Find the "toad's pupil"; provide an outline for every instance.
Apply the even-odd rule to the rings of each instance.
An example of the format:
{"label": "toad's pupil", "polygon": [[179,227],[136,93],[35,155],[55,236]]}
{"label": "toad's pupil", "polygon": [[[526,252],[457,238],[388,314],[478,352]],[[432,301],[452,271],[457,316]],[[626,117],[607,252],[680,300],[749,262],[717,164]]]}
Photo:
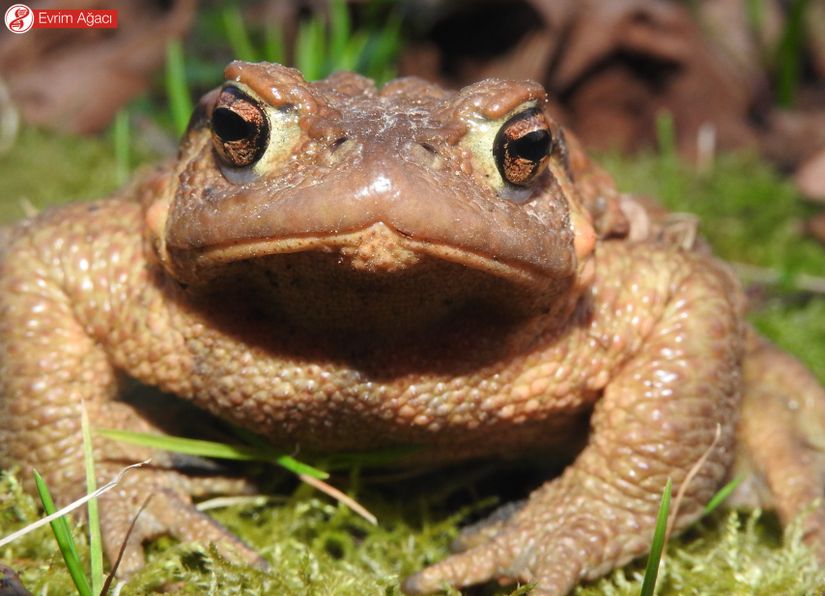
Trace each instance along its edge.
{"label": "toad's pupil", "polygon": [[252,124],[245,120],[239,115],[231,110],[226,108],[216,108],[213,114],[212,123],[214,131],[222,141],[227,142],[236,141],[249,138],[253,136],[254,132]]}
{"label": "toad's pupil", "polygon": [[550,133],[546,130],[534,130],[509,143],[508,151],[511,155],[532,161],[538,162],[548,155],[550,146]]}

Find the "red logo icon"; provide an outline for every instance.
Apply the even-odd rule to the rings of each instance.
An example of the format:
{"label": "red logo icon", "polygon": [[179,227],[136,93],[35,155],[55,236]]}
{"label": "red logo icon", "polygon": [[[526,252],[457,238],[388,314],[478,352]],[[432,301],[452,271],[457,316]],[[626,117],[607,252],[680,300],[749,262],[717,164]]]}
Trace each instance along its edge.
{"label": "red logo icon", "polygon": [[23,4],[15,4],[8,8],[5,14],[5,24],[8,30],[17,34],[24,33],[31,29],[34,23],[34,12],[27,6]]}

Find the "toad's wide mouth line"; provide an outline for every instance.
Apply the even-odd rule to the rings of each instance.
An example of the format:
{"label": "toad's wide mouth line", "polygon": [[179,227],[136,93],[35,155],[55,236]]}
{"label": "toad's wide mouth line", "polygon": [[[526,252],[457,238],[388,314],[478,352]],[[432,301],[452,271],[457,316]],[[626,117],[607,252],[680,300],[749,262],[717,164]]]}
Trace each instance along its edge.
{"label": "toad's wide mouth line", "polygon": [[[313,235],[255,239],[195,249],[176,249],[170,246],[171,251],[189,258],[191,264],[198,268],[209,268],[241,261],[280,255],[313,252],[330,253],[357,248],[362,245],[366,230],[323,235]],[[499,260],[496,256],[481,254],[465,248],[447,244],[414,239],[392,230],[393,242],[399,250],[407,252],[417,258],[426,257],[456,264],[501,278],[520,285],[529,286],[546,285],[549,280],[567,275],[560,271],[542,271],[532,263],[516,263]]]}

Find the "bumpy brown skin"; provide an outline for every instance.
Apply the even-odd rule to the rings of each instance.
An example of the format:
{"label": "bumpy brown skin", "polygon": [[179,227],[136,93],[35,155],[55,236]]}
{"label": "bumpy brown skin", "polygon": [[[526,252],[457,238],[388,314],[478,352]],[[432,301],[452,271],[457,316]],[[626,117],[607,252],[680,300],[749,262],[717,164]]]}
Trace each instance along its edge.
{"label": "bumpy brown skin", "polygon": [[[586,164],[568,162],[559,130],[547,168],[525,192],[497,180],[488,132],[522,109],[544,102],[544,91],[534,83],[489,80],[452,94],[418,80],[396,80],[378,92],[368,80],[347,73],[307,85],[297,72],[274,65],[232,64],[226,78],[270,110],[273,143],[255,166],[234,169],[221,162],[210,141],[210,113],[216,94],[206,97],[183,142],[179,161],[118,198],[52,210],[16,226],[7,242],[0,267],[0,464],[39,468],[58,494],[72,496],[82,484],[78,410],[84,401],[95,426],[151,430],[138,411],[117,400],[121,373],[185,398],[284,447],[314,450],[365,449],[414,444],[416,460],[441,461],[532,452],[580,453],[562,476],[544,484],[515,512],[462,535],[459,553],[407,579],[405,590],[418,593],[505,577],[534,582],[542,593],[565,593],[581,580],[595,578],[645,552],[666,478],[679,490],[689,471],[708,450],[710,456],[687,487],[674,526],[679,529],[694,521],[732,464],[745,337],[740,291],[723,264],[669,243],[597,241],[587,205],[607,183],[600,179],[582,199],[569,175],[586,175]],[[175,470],[171,460],[156,453],[153,469],[138,471],[117,494],[103,500],[106,553],[115,553],[138,503],[155,494],[139,521],[121,570],[126,574],[142,566],[141,540],[166,531],[187,539],[210,540],[253,561],[254,553],[191,507],[190,497],[205,488]],[[97,445],[103,475],[142,453],[103,441]],[[804,495],[788,505],[792,513],[807,504]]]}

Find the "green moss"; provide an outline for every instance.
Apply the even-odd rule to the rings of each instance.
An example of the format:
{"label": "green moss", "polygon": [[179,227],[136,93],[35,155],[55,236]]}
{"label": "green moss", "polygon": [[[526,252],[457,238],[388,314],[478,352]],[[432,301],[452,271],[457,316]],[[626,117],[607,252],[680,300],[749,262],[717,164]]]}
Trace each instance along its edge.
{"label": "green moss", "polygon": [[373,526],[348,510],[317,497],[306,487],[301,487],[286,503],[246,507],[234,507],[217,512],[216,517],[258,550],[271,567],[265,571],[226,562],[214,552],[198,552],[189,547],[177,546],[157,554],[143,572],[131,582],[124,594],[146,593],[169,582],[184,579],[192,593],[205,593],[207,587],[217,581],[217,585],[245,586],[249,594],[398,594],[400,579],[443,555],[456,527],[456,519],[450,517],[434,523],[425,523],[422,530],[399,518],[397,509],[383,516],[380,526]]}
{"label": "green moss", "polygon": [[727,260],[774,268],[786,274],[807,273],[813,275],[825,275],[825,251],[817,242],[802,233],[802,223],[816,209],[802,202],[791,184],[758,158],[748,154],[731,154],[719,156],[712,169],[701,176],[689,167],[661,156],[649,154],[631,158],[606,156],[603,162],[615,177],[622,190],[654,197],[670,210],[697,214],[701,220],[700,230],[710,241],[718,255]]}
{"label": "green moss", "polygon": [[[151,594],[176,584],[180,594],[214,594],[216,586],[233,586],[239,594],[400,594],[400,579],[443,557],[465,511],[430,521],[420,502],[413,504],[409,520],[399,513],[405,508],[399,503],[372,501],[369,506],[381,516],[382,524],[375,526],[343,507],[317,497],[312,489],[302,484],[285,502],[233,507],[216,511],[214,516],[258,550],[270,566],[266,571],[225,560],[212,549],[162,538],[149,550],[147,566],[124,586],[122,594]],[[0,561],[17,571],[25,585],[34,591],[61,594],[73,593],[72,583],[49,527],[43,527],[0,550]],[[0,474],[0,536],[4,536],[38,519],[40,515],[33,497],[24,493],[14,475]],[[84,565],[88,565],[88,553],[83,529],[76,529],[74,533]]]}
{"label": "green moss", "polygon": [[[226,561],[212,549],[161,539],[149,550],[147,567],[123,587],[123,595],[156,594],[174,588],[174,593],[189,595],[220,593],[220,587],[233,586],[237,594],[291,594],[400,595],[400,579],[447,554],[447,547],[466,511],[431,522],[418,503],[382,501],[378,496],[368,502],[382,521],[375,527],[349,511],[314,495],[309,487],[300,487],[286,501],[232,507],[218,511],[214,516],[258,549],[269,565],[267,571]],[[798,528],[789,530],[781,547],[776,521],[770,516],[731,512],[714,514],[669,545],[666,560],[660,572],[660,594],[810,594],[825,591],[825,572],[801,543]],[[72,585],[49,529],[43,528],[0,551],[0,561],[18,571],[25,585],[37,593],[72,594]],[[13,476],[0,475],[0,535],[4,535],[37,518],[37,510],[33,498],[23,493]],[[645,561],[639,561],[575,592],[582,596],[639,594]],[[87,549],[80,529],[75,532],[83,561],[87,564]],[[492,587],[483,593],[517,594],[511,587]]]}
{"label": "green moss", "polygon": [[[666,559],[660,570],[659,594],[691,594],[714,595],[744,594],[758,596],[822,593],[825,588],[825,572],[812,554],[802,543],[799,526],[793,526],[785,534],[783,546],[779,546],[779,533],[774,519],[757,511],[748,514],[735,512],[715,514],[695,526],[683,536],[672,541],[668,549]],[[639,595],[644,568],[642,563],[634,563],[626,568],[615,571],[609,576],[590,585],[581,587],[575,593],[580,596],[615,595]]]}
{"label": "green moss", "polygon": [[751,319],[760,333],[770,338],[780,347],[794,354],[816,374],[820,382],[825,384],[825,300],[821,297],[812,297],[797,303],[784,301],[778,298],[774,298],[764,306],[751,314]]}
{"label": "green moss", "polygon": [[[74,586],[50,527],[46,525],[31,533],[26,535],[0,550],[0,561],[17,572],[25,586],[34,593],[65,594],[75,593]],[[42,517],[39,508],[32,496],[25,493],[14,475],[5,472],[0,475],[0,537],[4,537]],[[88,564],[88,551],[85,535],[75,530],[74,534],[79,552],[84,564]]]}
{"label": "green moss", "polygon": [[[0,155],[0,224],[12,222],[22,218],[26,215],[29,206],[38,210],[72,201],[97,199],[108,196],[119,187],[118,178],[119,174],[114,141],[107,136],[85,137],[54,133],[30,127],[23,127],[11,149]],[[151,163],[159,158],[148,137],[133,140],[131,148],[132,164],[135,168],[142,164]]]}
{"label": "green moss", "polygon": [[112,144],[105,140],[70,136],[44,132],[31,128],[23,128],[12,150],[0,155],[0,222],[10,222],[25,216],[24,203],[28,202],[37,209],[74,200],[88,199],[105,196],[117,188],[115,159]]}

